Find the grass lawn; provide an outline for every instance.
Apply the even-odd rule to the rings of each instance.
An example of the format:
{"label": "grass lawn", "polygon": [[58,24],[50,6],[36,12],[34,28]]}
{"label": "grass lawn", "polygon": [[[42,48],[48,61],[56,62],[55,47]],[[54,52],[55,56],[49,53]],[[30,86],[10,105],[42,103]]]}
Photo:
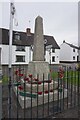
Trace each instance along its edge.
{"label": "grass lawn", "polygon": [[3,76],[2,81],[3,86],[4,84],[8,84],[8,76]]}
{"label": "grass lawn", "polygon": [[[67,82],[67,80],[69,84],[70,83],[74,85],[78,85],[78,82],[80,86],[80,73],[77,71],[67,71],[63,73],[65,74],[64,75],[63,80]],[[52,78],[53,80],[58,79],[58,72],[52,72],[51,76],[52,74]],[[78,78],[79,75],[79,80]]]}

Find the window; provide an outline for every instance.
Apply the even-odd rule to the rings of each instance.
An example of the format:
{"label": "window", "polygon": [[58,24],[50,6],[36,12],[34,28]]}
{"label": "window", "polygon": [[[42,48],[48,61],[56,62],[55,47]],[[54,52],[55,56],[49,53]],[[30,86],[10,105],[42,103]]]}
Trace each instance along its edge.
{"label": "window", "polygon": [[55,62],[55,56],[52,56],[52,62]]}
{"label": "window", "polygon": [[16,58],[16,62],[25,62],[25,56],[21,56],[17,55]]}
{"label": "window", "polygon": [[55,49],[53,48],[52,47],[52,52],[55,53]]}
{"label": "window", "polygon": [[25,51],[25,46],[16,46],[16,51]]}
{"label": "window", "polygon": [[14,32],[14,39],[15,41],[20,40],[20,35],[17,31],[15,34]]}
{"label": "window", "polygon": [[73,47],[73,52],[75,52],[75,49]]}
{"label": "window", "polygon": [[73,60],[75,60],[75,56],[73,56]]}

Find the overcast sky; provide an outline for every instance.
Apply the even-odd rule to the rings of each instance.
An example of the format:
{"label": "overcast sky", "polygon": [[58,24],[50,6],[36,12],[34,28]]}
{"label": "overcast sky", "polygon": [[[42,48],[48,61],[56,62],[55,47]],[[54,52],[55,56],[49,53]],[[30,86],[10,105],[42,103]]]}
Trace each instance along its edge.
{"label": "overcast sky", "polygon": [[[35,18],[39,15],[43,18],[44,34],[49,35],[55,36],[54,37],[55,39],[59,45],[65,40],[67,42],[77,45],[78,41],[78,1],[71,0],[70,2],[49,2],[50,0],[47,2],[36,2],[30,0],[30,2],[25,2],[25,0],[22,1],[24,2],[20,2],[20,0],[15,0],[15,6],[17,14],[16,15],[18,22],[18,26],[17,28],[14,24],[13,27],[13,29],[22,31],[26,31],[26,28],[29,27],[31,28],[31,32],[34,32],[35,20]],[[7,28],[9,28],[9,13],[10,3],[8,1],[4,0],[1,2],[0,3],[0,18],[3,18],[0,21],[0,27]]]}

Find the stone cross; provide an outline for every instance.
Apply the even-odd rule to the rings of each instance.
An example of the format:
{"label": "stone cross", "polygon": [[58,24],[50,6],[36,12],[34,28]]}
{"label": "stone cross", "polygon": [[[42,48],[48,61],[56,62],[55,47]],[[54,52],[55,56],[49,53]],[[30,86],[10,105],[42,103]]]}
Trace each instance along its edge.
{"label": "stone cross", "polygon": [[44,43],[43,30],[43,19],[39,16],[38,16],[35,21],[35,28],[34,41],[33,54],[33,61],[44,61]]}

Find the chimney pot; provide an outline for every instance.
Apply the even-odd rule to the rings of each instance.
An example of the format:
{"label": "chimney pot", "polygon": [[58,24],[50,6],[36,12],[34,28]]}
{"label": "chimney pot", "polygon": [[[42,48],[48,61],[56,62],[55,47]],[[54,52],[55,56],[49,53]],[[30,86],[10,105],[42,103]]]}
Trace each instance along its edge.
{"label": "chimney pot", "polygon": [[63,43],[65,43],[65,40],[63,40]]}
{"label": "chimney pot", "polygon": [[26,29],[27,36],[31,36],[31,29],[29,28]]}

